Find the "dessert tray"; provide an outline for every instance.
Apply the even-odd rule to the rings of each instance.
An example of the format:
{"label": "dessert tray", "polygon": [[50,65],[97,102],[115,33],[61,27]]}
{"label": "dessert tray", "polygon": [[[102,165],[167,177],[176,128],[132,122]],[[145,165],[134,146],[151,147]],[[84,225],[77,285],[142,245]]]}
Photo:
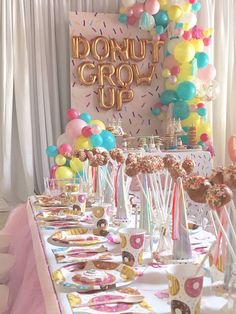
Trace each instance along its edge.
{"label": "dessert tray", "polygon": [[130,267],[123,264],[110,261],[90,261],[86,262],[82,262],[73,264],[66,265],[57,270],[52,274],[52,278],[54,282],[66,288],[70,289],[70,291],[85,292],[107,290],[112,288],[118,288],[130,284],[135,278],[136,274],[134,270]]}
{"label": "dessert tray", "polygon": [[59,246],[87,246],[99,244],[107,242],[109,240],[106,238],[101,236],[97,236],[90,233],[92,231],[91,230],[84,228],[78,228],[74,229],[71,229],[59,231],[55,233],[51,236],[48,238],[48,242],[54,245]]}
{"label": "dessert tray", "polygon": [[[128,287],[124,287],[126,288],[121,288],[116,291],[108,292],[103,292],[98,294],[88,295],[84,294],[80,294],[76,292],[66,294],[73,313],[75,314],[80,313],[86,314],[89,313],[93,314],[104,313],[148,313],[154,313],[154,310],[144,298],[142,302],[134,304],[122,303],[120,300],[128,296],[136,296],[141,294],[137,289]],[[100,305],[95,305],[82,308],[80,304],[91,303],[99,303],[102,301],[106,302],[106,304]],[[111,300],[119,300],[120,302],[109,304],[108,302]]]}

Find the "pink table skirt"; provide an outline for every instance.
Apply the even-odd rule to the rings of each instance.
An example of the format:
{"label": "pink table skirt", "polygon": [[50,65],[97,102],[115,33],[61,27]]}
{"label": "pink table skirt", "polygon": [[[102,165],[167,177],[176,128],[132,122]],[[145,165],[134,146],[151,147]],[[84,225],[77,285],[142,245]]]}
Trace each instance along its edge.
{"label": "pink table skirt", "polygon": [[36,223],[33,218],[33,215],[29,204],[23,204],[14,209],[10,215],[5,227],[0,233],[4,234],[8,234],[12,236],[12,244],[9,252],[14,255],[16,259],[15,265],[10,275],[10,279],[8,283],[10,291],[10,314],[49,314],[60,313],[59,307],[51,280],[47,264],[41,244]]}

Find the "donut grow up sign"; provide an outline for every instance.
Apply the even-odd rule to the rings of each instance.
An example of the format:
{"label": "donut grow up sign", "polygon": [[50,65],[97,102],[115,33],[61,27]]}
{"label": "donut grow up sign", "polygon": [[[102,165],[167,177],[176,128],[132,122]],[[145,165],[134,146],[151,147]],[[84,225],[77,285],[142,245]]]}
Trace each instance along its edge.
{"label": "donut grow up sign", "polygon": [[[76,76],[80,84],[88,87],[96,84],[98,87],[98,103],[100,107],[106,110],[114,109],[120,112],[124,103],[132,102],[134,96],[134,92],[131,88],[132,84],[141,85],[150,85],[156,70],[157,63],[159,62],[159,48],[165,43],[161,41],[155,41],[148,39],[143,39],[125,38],[118,41],[115,38],[109,39],[103,36],[98,36],[90,40],[82,36],[72,36],[72,58],[81,61],[76,68]],[[147,60],[148,67],[145,69],[139,67],[139,62],[144,62],[142,61]]]}

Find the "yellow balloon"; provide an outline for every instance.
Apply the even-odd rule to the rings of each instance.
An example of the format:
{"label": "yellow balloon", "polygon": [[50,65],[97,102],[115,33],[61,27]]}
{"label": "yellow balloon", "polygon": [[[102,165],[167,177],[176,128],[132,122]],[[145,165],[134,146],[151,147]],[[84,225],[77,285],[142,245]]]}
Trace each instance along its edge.
{"label": "yellow balloon", "polygon": [[194,47],[196,52],[202,52],[204,49],[204,44],[202,39],[191,39],[190,41],[191,43]]}
{"label": "yellow balloon", "polygon": [[192,75],[192,70],[193,72],[192,65],[189,63],[184,63],[179,66],[180,70],[179,74],[178,75],[178,80],[181,81],[189,81],[189,80]]}
{"label": "yellow balloon", "polygon": [[200,136],[204,133],[210,136],[211,136],[211,128],[209,124],[209,123],[206,122],[202,120],[200,120],[200,122],[198,126],[197,127],[197,140],[200,141]]}
{"label": "yellow balloon", "polygon": [[65,157],[62,155],[58,154],[55,158],[55,162],[58,166],[62,166],[65,165],[66,161],[66,157]]}
{"label": "yellow balloon", "polygon": [[202,101],[198,98],[194,98],[188,101],[189,106],[190,105],[195,105],[201,102]]}
{"label": "yellow balloon", "polygon": [[195,55],[195,49],[193,45],[188,41],[183,41],[179,43],[178,43],[174,49],[174,56],[176,60],[180,63],[186,63],[192,61]]}
{"label": "yellow balloon", "polygon": [[106,128],[106,127],[103,121],[99,120],[91,120],[90,123],[90,125],[97,125],[103,130],[107,129]]}
{"label": "yellow balloon", "polygon": [[189,3],[186,3],[182,5],[182,10],[185,12],[190,12],[192,7],[193,6]]}
{"label": "yellow balloon", "polygon": [[181,121],[182,127],[189,127],[194,126],[198,127],[201,121],[200,122],[200,118],[199,115],[195,112],[191,112],[188,117],[187,119]]}
{"label": "yellow balloon", "polygon": [[184,23],[182,29],[185,31],[187,31],[191,29],[191,25],[188,23]]}
{"label": "yellow balloon", "polygon": [[160,8],[161,10],[162,8],[162,10],[167,8],[168,6],[168,1],[166,0],[159,0]]}
{"label": "yellow balloon", "polygon": [[171,76],[171,74],[170,70],[166,68],[166,70],[165,68],[162,72],[162,77],[167,78]]}
{"label": "yellow balloon", "polygon": [[85,149],[91,149],[92,147],[92,146],[88,137],[80,136],[75,140],[74,145],[74,150]]}
{"label": "yellow balloon", "polygon": [[119,10],[120,14],[124,14],[127,13],[127,8],[122,6],[122,8],[121,6]]}
{"label": "yellow balloon", "polygon": [[177,83],[172,84],[169,80],[166,80],[165,84],[165,88],[168,90],[176,90],[178,85],[178,80]]}
{"label": "yellow balloon", "polygon": [[175,21],[180,18],[180,17],[182,14],[182,9],[180,7],[176,5],[171,5],[173,6],[170,6],[167,12],[168,12],[168,16],[170,20]]}
{"label": "yellow balloon", "polygon": [[67,179],[72,179],[74,177],[74,173],[71,168],[65,166],[61,166],[56,169],[55,175],[56,179],[60,180]]}
{"label": "yellow balloon", "polygon": [[70,161],[70,167],[71,167],[73,171],[78,172],[82,171],[83,169],[83,163],[79,160],[81,159],[73,157]]}

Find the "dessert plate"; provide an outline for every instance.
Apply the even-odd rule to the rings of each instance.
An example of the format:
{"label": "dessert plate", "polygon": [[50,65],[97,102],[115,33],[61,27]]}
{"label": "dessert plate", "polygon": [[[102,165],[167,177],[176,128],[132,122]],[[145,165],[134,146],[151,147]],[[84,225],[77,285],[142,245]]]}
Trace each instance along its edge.
{"label": "dessert plate", "polygon": [[83,262],[72,264],[67,265],[55,271],[52,275],[53,281],[73,291],[84,292],[106,290],[111,287],[116,288],[126,285],[130,284],[135,278],[135,274],[134,270],[130,267],[126,265],[110,261],[90,261],[86,262]]}
{"label": "dessert plate", "polygon": [[108,241],[108,239],[104,237],[100,236],[92,235],[94,234],[89,233],[91,230],[84,228],[77,228],[75,229],[71,229],[59,231],[55,233],[50,237],[48,238],[48,242],[54,245],[59,246],[87,246],[99,244],[103,243]]}

